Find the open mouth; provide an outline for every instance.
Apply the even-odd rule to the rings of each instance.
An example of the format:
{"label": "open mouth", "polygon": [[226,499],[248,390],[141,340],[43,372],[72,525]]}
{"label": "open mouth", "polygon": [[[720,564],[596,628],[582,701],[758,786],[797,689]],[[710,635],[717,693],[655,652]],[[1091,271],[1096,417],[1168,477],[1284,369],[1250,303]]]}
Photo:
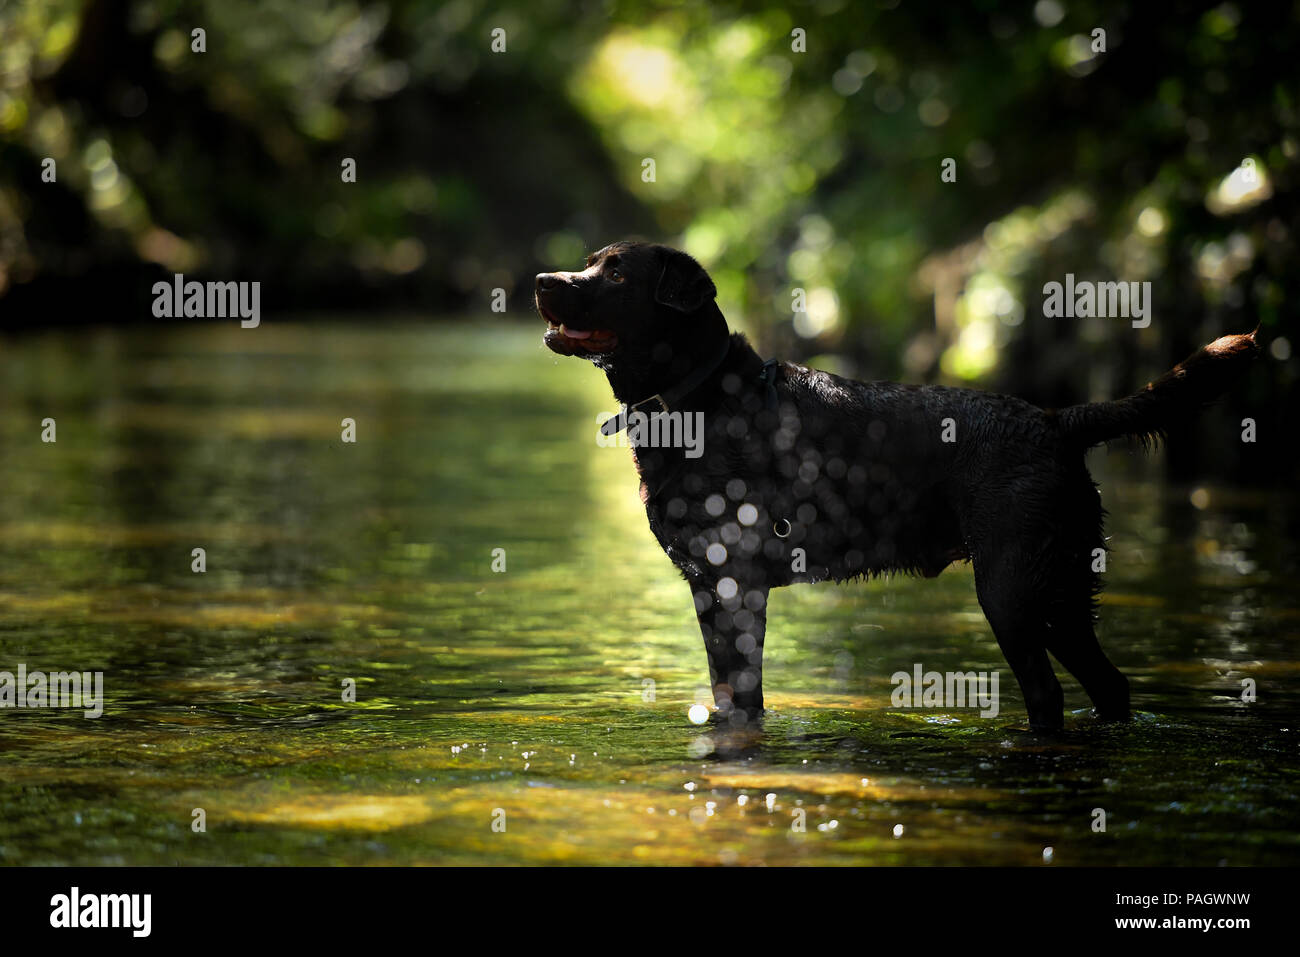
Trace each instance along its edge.
{"label": "open mouth", "polygon": [[571,355],[581,352],[596,353],[607,353],[617,346],[617,335],[608,330],[582,330],[571,328],[558,321],[556,317],[544,308],[539,306],[539,310],[549,325],[543,339],[545,344],[554,351],[562,354]]}

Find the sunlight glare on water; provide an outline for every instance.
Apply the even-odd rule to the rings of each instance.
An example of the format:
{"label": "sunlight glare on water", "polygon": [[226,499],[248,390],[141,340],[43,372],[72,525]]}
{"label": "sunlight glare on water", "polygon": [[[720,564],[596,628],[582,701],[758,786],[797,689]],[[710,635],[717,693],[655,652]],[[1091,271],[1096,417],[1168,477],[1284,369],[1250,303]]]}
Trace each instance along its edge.
{"label": "sunlight glare on water", "polygon": [[[592,424],[611,399],[592,367],[545,352],[533,327],[461,324],[391,327],[369,322],[301,328],[266,322],[255,337],[222,327],[172,326],[163,331],[52,333],[4,340],[0,354],[0,444],[7,484],[0,500],[0,666],[104,671],[104,715],[91,720],[64,710],[9,710],[0,716],[0,864],[766,863],[771,864],[1267,864],[1293,861],[1300,804],[1290,765],[1296,743],[1297,596],[1262,570],[1281,567],[1287,522],[1270,499],[1217,489],[1198,500],[1155,483],[1156,467],[1120,454],[1093,453],[1110,518],[1114,561],[1101,611],[1100,640],[1132,682],[1137,719],[1121,726],[1095,722],[1079,686],[1066,679],[1067,737],[1048,741],[1027,733],[1023,703],[976,601],[968,565],[929,581],[897,578],[849,586],[803,586],[772,593],[765,665],[768,716],[761,734],[708,726],[707,669],[689,590],[652,539],[627,449],[597,447]],[[1003,670],[999,715],[892,706],[890,674],[917,664],[940,671]],[[33,422],[58,417],[58,445],[34,442]],[[359,442],[339,443],[342,418],[357,419]],[[191,572],[193,547],[207,549],[207,573]],[[1258,702],[1241,701],[1242,678],[1259,682]],[[1106,833],[1090,828],[1095,806],[1109,813]],[[206,810],[207,832],[191,830],[194,809]],[[806,812],[806,831],[791,831],[794,808]],[[493,549],[505,549],[505,571],[493,571]]]}

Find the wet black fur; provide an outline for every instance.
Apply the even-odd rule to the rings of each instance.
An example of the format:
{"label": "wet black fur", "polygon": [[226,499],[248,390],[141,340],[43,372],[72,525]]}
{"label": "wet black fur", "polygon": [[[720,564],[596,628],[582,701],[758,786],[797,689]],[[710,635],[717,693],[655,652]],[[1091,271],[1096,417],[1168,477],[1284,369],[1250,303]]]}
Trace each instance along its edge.
{"label": "wet black fur", "polygon": [[[707,652],[716,705],[735,723],[762,715],[762,657],[768,592],[785,584],[901,572],[933,577],[953,561],[973,560],[978,599],[1024,694],[1032,726],[1048,731],[1062,725],[1063,695],[1048,658],[1049,652],[1080,681],[1103,718],[1129,715],[1128,681],[1107,659],[1093,634],[1094,602],[1102,581],[1093,571],[1095,550],[1104,548],[1101,499],[1083,461],[1088,447],[1125,434],[1148,439],[1224,390],[1256,350],[1253,335],[1220,338],[1134,397],[1051,412],[1014,397],[958,388],[858,382],[789,363],[779,364],[773,395],[761,376],[763,361],[740,334],[730,334],[706,272],[686,254],[658,245],[619,242],[592,255],[584,272],[542,274],[536,283],[539,310],[571,329],[612,331],[619,342],[608,354],[586,355],[605,372],[620,402],[635,403],[682,381],[730,335],[730,350],[720,367],[687,397],[680,408],[705,413],[703,456],[692,460],[679,448],[633,450],[652,532],[690,585]],[[552,334],[547,343],[564,354],[582,354]],[[757,520],[743,525],[739,509],[752,504]]]}

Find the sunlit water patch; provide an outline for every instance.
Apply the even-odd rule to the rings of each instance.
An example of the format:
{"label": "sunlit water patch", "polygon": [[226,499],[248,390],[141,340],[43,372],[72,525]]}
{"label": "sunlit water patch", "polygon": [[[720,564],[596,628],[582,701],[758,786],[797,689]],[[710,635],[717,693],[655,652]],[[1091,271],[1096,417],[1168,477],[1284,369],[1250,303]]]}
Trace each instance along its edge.
{"label": "sunlit water patch", "polygon": [[[369,321],[346,325],[68,332],[0,341],[0,667],[104,672],[104,716],[55,709],[0,710],[0,861],[7,863],[239,863],[982,864],[1297,863],[1300,804],[1296,757],[1300,662],[1288,503],[1268,496],[1214,489],[1201,509],[1123,450],[1092,457],[1111,514],[1112,558],[1099,635],[1133,685],[1136,720],[1120,726],[1096,723],[1083,693],[1067,677],[1067,734],[1051,740],[1028,733],[1022,701],[976,602],[967,565],[933,579],[787,589],[773,595],[765,680],[772,712],[760,734],[692,722],[691,707],[709,704],[706,667],[687,588],[650,538],[627,451],[596,447],[595,415],[612,407],[602,378],[587,365],[546,353],[534,329],[481,324],[381,326]],[[928,671],[1002,671],[1000,713],[896,707],[889,676],[920,663]],[[57,443],[39,442],[44,417],[57,419]],[[358,442],[340,442],[342,419],[355,420]],[[194,573],[192,549],[202,547],[207,571]],[[1256,701],[1242,701],[1243,679],[1256,682]]]}

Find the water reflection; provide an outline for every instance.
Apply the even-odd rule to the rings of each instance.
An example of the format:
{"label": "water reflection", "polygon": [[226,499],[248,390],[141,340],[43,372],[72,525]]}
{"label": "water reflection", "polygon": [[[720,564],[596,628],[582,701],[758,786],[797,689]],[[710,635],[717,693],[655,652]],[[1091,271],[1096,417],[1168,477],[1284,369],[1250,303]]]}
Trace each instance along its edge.
{"label": "water reflection", "polygon": [[[1227,489],[1169,490],[1149,481],[1156,471],[1119,450],[1093,456],[1109,510],[1113,550],[1100,634],[1109,655],[1132,678],[1137,719],[1121,727],[1094,722],[1081,691],[1067,680],[1067,735],[1050,740],[1027,732],[1021,700],[976,602],[968,567],[952,568],[936,580],[807,587],[774,592],[766,671],[771,714],[758,734],[691,723],[690,707],[707,700],[707,676],[688,593],[646,530],[626,450],[596,448],[592,422],[610,402],[596,373],[556,362],[528,328],[345,325],[299,328],[266,324],[256,331],[175,326],[161,333],[76,332],[4,341],[0,354],[0,666],[104,671],[106,714],[93,721],[59,710],[0,711],[0,859],[6,863],[704,863],[927,864],[1296,863],[1300,807],[1294,775],[1300,660],[1296,597],[1288,591],[1296,518],[1284,501]],[[1001,714],[894,708],[889,675],[919,662],[939,671],[1003,671]],[[58,443],[39,442],[41,419],[57,419]],[[340,441],[342,419],[356,421],[358,442]],[[206,573],[191,571],[194,547],[206,549]],[[1242,679],[1256,681],[1258,701],[1241,701]],[[505,571],[493,572],[493,549],[504,549]]]}

